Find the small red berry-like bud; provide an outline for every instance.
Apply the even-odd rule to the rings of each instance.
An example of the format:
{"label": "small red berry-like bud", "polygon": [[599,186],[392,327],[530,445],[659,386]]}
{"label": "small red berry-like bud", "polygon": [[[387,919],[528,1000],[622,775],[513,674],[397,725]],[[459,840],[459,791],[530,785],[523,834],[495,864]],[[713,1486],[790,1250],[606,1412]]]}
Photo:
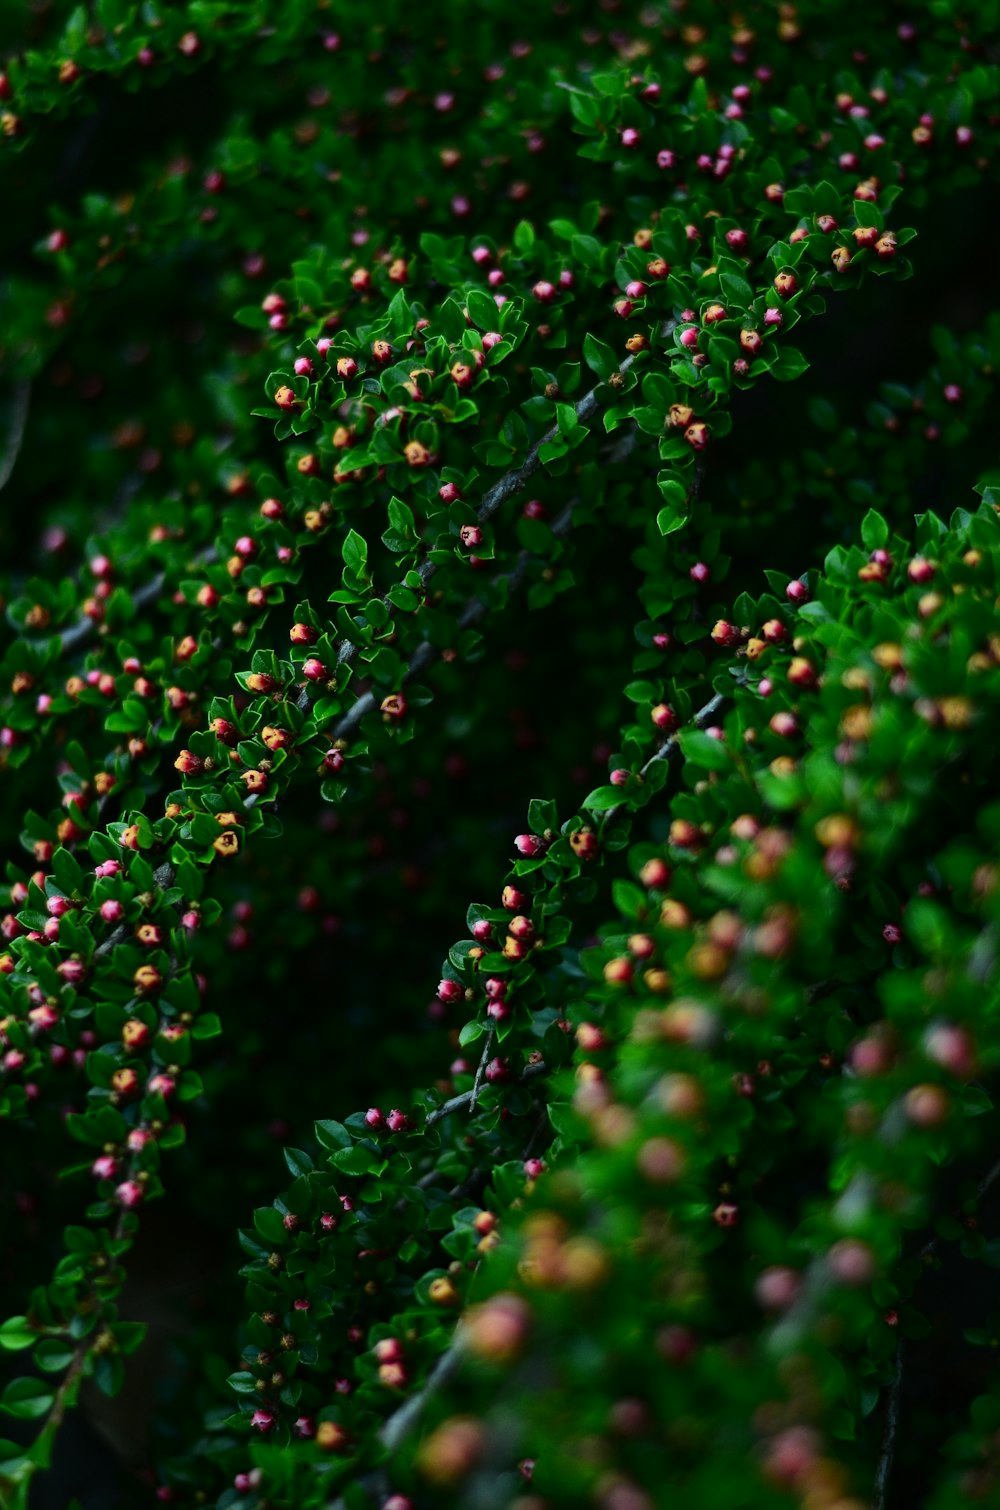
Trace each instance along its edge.
{"label": "small red berry-like bud", "polygon": [[613,305],[614,312],[619,318],[626,319],[630,318],[634,310],[634,302],[627,298],[622,298],[615,301]]}
{"label": "small red berry-like bud", "polygon": [[889,922],[883,927],[882,936],[885,942],[890,945],[895,945],[901,942],[903,937],[902,929],[897,924]]}
{"label": "small red berry-like bud", "polygon": [[817,678],[815,668],[804,657],[794,657],[788,667],[788,679],[793,685],[805,687],[815,686]]}
{"label": "small red berry-like bud", "polygon": [[695,422],[687,427],[684,432],[684,439],[694,450],[699,451],[707,447],[709,440],[709,428],[702,422]]}
{"label": "small red berry-like bud", "polygon": [[497,1057],[488,1062],[483,1075],[490,1084],[500,1083],[511,1078],[511,1073],[508,1063],[504,1058]]}
{"label": "small red berry-like bud", "polygon": [[947,384],[943,390],[943,396],[947,402],[954,404],[960,403],[963,395],[962,389],[956,384]]}
{"label": "small red berry-like bud", "polygon": [[458,1002],[464,998],[464,989],[460,982],[444,977],[439,983],[436,994],[439,1000],[447,1004]]}
{"label": "small red berry-like bud", "polygon": [[253,1412],[251,1419],[251,1427],[265,1435],[269,1431],[276,1425],[276,1419],[269,1411],[262,1409],[258,1409]]}
{"label": "small red berry-like bud", "polygon": [[392,360],[393,354],[393,347],[389,342],[380,339],[372,343],[372,355],[374,360],[380,365],[386,365]]}
{"label": "small red berry-like bud", "polygon": [[761,632],[762,636],[767,643],[772,644],[782,643],[787,637],[787,631],[782,621],[778,619],[772,619],[765,622]]}
{"label": "small red berry-like bud", "polygon": [[145,1046],[151,1039],[151,1031],[147,1024],[139,1019],[134,1018],[129,1020],[123,1025],[121,1034],[124,1047],[130,1051],[138,1050]]}
{"label": "small red berry-like bud", "polygon": [[204,760],[189,750],[182,750],[174,762],[174,768],[184,774],[200,774],[204,768]]}
{"label": "small red berry-like bud", "polygon": [[968,1033],[962,1028],[946,1024],[939,1024],[928,1029],[924,1036],[923,1047],[927,1057],[961,1079],[969,1078],[974,1072],[975,1066],[973,1045]]}
{"label": "small red berry-like bud", "polygon": [[662,888],[669,885],[672,873],[671,869],[662,859],[654,857],[644,864],[639,873],[639,878],[642,884],[648,888]]}
{"label": "small red berry-like bud", "polygon": [[735,1204],[724,1202],[717,1205],[713,1212],[713,1219],[719,1227],[728,1228],[737,1225],[739,1218],[739,1209]]}
{"label": "small red berry-like bud", "polygon": [[606,982],[613,985],[628,985],[633,979],[634,969],[632,961],[624,956],[619,956],[608,961],[604,966],[603,975]]}
{"label": "small red berry-like bud", "polygon": [[502,333],[495,331],[486,331],[482,337],[482,343],[484,352],[488,352],[503,341]]}
{"label": "small red berry-like bud", "polygon": [[847,1238],[834,1243],[827,1254],[827,1263],[831,1273],[838,1282],[854,1286],[863,1286],[869,1284],[875,1275],[875,1260],[871,1249],[863,1241]]}
{"label": "small red berry-like bud", "polygon": [[764,1270],[758,1278],[754,1287],[755,1298],[761,1307],[768,1310],[787,1310],[797,1298],[801,1289],[801,1278],[794,1269],[782,1266],[774,1266]]}
{"label": "small red berry-like bud", "polygon": [[860,249],[871,249],[875,247],[880,238],[880,231],[875,226],[856,226],[851,233],[856,245]]}
{"label": "small red berry-like bud", "polygon": [[897,249],[896,236],[890,231],[886,231],[875,243],[876,256],[881,260],[889,260],[895,257]]}
{"label": "small red berry-like bud", "polygon": [[795,736],[798,732],[799,727],[798,722],[794,714],[788,711],[779,711],[772,716],[768,726],[775,735],[782,738],[790,738]]}
{"label": "small red berry-like bud", "polygon": [[781,298],[788,298],[796,292],[798,283],[794,274],[787,272],[783,272],[776,275],[772,282],[776,291]]}
{"label": "small red berry-like bud", "polygon": [[937,569],[934,562],[929,562],[925,556],[915,556],[906,568],[906,573],[911,581],[921,583],[932,580]]}
{"label": "small red berry-like bud", "polygon": [[374,1129],[381,1127],[384,1123],[384,1116],[381,1110],[376,1107],[368,1109],[365,1115],[365,1121],[368,1126]]}
{"label": "small red berry-like bud", "polygon": [[555,298],[557,293],[557,289],[552,283],[545,280],[541,280],[536,282],[532,289],[533,297],[539,302],[544,304],[552,302]]}
{"label": "small red berry-like bud", "polygon": [[711,580],[711,568],[705,563],[698,562],[694,564],[689,571],[689,575],[692,581],[701,584]]}
{"label": "small red berry-like bud", "polygon": [[460,538],[463,545],[467,547],[474,547],[481,544],[483,537],[482,530],[476,525],[464,525],[460,531]]}
{"label": "small red berry-like bud", "polygon": [[134,1180],[128,1180],[116,1187],[115,1196],[121,1206],[127,1210],[133,1209],[141,1203],[145,1194],[143,1185]]}
{"label": "small red berry-like bud", "polygon": [[627,127],[620,134],[621,145],[627,149],[634,149],[641,143],[641,132],[635,128]]}
{"label": "small red berry-like bud", "polygon": [[531,834],[521,834],[515,837],[514,844],[519,853],[526,857],[534,857],[543,851],[546,846],[544,840],[539,836]]}
{"label": "small red berry-like bud", "polygon": [[704,836],[700,828],[691,821],[683,819],[676,819],[671,822],[668,838],[670,844],[677,848],[686,849],[697,849],[704,843]]}
{"label": "small red berry-like bud", "polygon": [[610,774],[610,783],[617,786],[623,786],[627,784],[631,778],[632,772],[628,769],[623,767],[612,770]]}
{"label": "small red berry-like bud", "polygon": [[319,638],[319,631],[312,626],[302,623],[294,623],[289,632],[289,638],[292,644],[313,644]]}
{"label": "small red berry-like bud", "polygon": [[851,254],[849,249],[845,246],[839,246],[831,253],[831,259],[835,272],[841,273],[846,271],[851,260]]}
{"label": "small red berry-like bud", "polygon": [[302,664],[302,674],[308,680],[315,682],[324,681],[329,677],[328,667],[316,657],[308,657]]}
{"label": "small red berry-like bud", "polygon": [[407,703],[402,693],[397,694],[391,694],[384,699],[380,705],[383,716],[387,719],[401,719],[407,711]]}
{"label": "small red berry-like bud", "polygon": [[345,762],[345,758],[342,750],[338,749],[331,749],[325,755],[323,759],[323,767],[330,772],[335,773],[341,770]]}
{"label": "small red berry-like bud", "polygon": [[313,364],[311,359],[306,356],[297,357],[294,363],[294,370],[297,375],[302,376],[311,376],[313,372]]}
{"label": "small red berry-like bud", "polygon": [[740,332],[740,344],[743,350],[753,357],[760,350],[763,344],[763,339],[758,331],[745,329]]}
{"label": "small red berry-like bud", "polygon": [[295,407],[297,400],[293,389],[286,385],[282,385],[274,392],[273,401],[278,408],[285,410],[289,410]]}
{"label": "small red berry-like bud", "polygon": [[412,1124],[409,1118],[399,1109],[391,1109],[386,1119],[386,1124],[389,1131],[395,1133],[407,1130],[411,1128]]}
{"label": "small red berry-like bud", "polygon": [[715,623],[710,636],[715,644],[726,648],[730,648],[740,643],[741,637],[739,629],[728,621],[721,619]]}
{"label": "small red berry-like bud", "polygon": [[666,733],[670,733],[678,727],[679,721],[677,714],[669,705],[662,703],[653,707],[649,716],[655,727]]}
{"label": "small red berry-like bud", "polygon": [[808,586],[799,579],[793,579],[786,585],[785,594],[789,601],[793,603],[802,603],[810,600],[811,595]]}
{"label": "small red berry-like bud", "polygon": [[439,489],[439,496],[444,503],[448,505],[461,500],[462,495],[460,489],[453,482],[449,482],[442,485]]}
{"label": "small red berry-like bud", "polygon": [[703,311],[702,320],[705,325],[711,325],[722,321],[728,318],[727,312],[721,304],[716,303],[712,303]]}

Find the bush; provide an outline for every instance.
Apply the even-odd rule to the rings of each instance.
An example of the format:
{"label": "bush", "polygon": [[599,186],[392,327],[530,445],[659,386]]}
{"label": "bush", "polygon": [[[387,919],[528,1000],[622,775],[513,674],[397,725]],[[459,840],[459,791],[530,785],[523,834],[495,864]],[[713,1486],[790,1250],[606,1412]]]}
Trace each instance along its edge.
{"label": "bush", "polygon": [[334,1],[6,6],[0,159],[7,206],[2,345],[0,775],[9,903],[0,923],[0,1086],[4,1391],[0,1499],[12,1506],[422,1507],[944,1509],[1000,1495],[996,1198],[1000,832],[993,741],[1000,738],[1000,483],[992,422],[1000,317],[991,307],[998,5],[759,6],[724,18],[703,0],[641,6],[561,0],[522,19],[494,0],[360,7]]}

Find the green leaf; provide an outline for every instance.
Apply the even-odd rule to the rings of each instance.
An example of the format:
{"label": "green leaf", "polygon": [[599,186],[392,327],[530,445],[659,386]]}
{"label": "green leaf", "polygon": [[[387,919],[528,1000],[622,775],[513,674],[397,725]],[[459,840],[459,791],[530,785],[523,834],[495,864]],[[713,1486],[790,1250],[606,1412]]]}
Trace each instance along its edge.
{"label": "green leaf", "polygon": [[558,812],[555,802],[550,799],[536,799],[529,800],[528,813],[528,824],[531,832],[541,834],[558,826]]}
{"label": "green leaf", "polygon": [[286,1147],[283,1152],[286,1163],[293,1176],[297,1177],[312,1172],[314,1165],[309,1155],[303,1151],[292,1147]]}
{"label": "green leaf", "polygon": [[222,1031],[222,1023],[217,1013],[206,1012],[200,1014],[195,1020],[191,1028],[192,1037],[197,1040],[204,1040],[219,1036]]}
{"label": "green leaf", "polygon": [[685,504],[672,502],[657,512],[656,521],[660,534],[665,536],[682,528],[688,523],[690,516]]}
{"label": "green leaf", "polygon": [[469,315],[477,327],[484,332],[495,329],[498,322],[499,314],[497,307],[492,297],[478,289],[469,289],[467,296],[466,303]]}
{"label": "green leaf", "polygon": [[685,757],[705,769],[719,771],[730,769],[732,765],[732,757],[723,743],[704,732],[696,729],[686,729],[679,732],[678,739]]}
{"label": "green leaf", "polygon": [[534,248],[536,239],[533,225],[528,221],[522,220],[515,228],[512,240],[514,251],[521,257],[529,257]]}
{"label": "green leaf", "polygon": [[861,525],[861,537],[865,546],[869,551],[886,547],[889,537],[889,527],[884,517],[874,509],[870,509],[865,516]]}
{"label": "green leaf", "polygon": [[0,1398],[0,1410],[18,1419],[36,1419],[47,1414],[53,1403],[53,1396],[44,1380],[27,1377],[23,1377],[11,1381]]}
{"label": "green leaf", "polygon": [[584,360],[591,369],[602,381],[606,381],[611,375],[619,370],[619,362],[615,353],[611,348],[588,332],[584,337],[583,348]]}
{"label": "green leaf", "polygon": [[583,801],[581,806],[592,811],[605,811],[613,808],[622,803],[623,797],[621,789],[609,784],[594,789]]}
{"label": "green leaf", "polygon": [[38,1332],[31,1328],[27,1318],[23,1316],[14,1316],[4,1321],[0,1328],[0,1347],[10,1351],[22,1350],[31,1346],[38,1338]]}
{"label": "green leaf", "polygon": [[775,360],[769,369],[771,376],[780,381],[791,381],[802,375],[809,367],[809,363],[800,351],[794,348],[779,347]]}
{"label": "green leaf", "polygon": [[359,577],[364,574],[367,566],[367,543],[355,530],[351,529],[344,541],[342,548],[342,555],[345,565]]}
{"label": "green leaf", "polygon": [[328,1150],[336,1150],[350,1147],[353,1141],[347,1128],[341,1122],[326,1120],[314,1122],[314,1129],[317,1140],[322,1147]]}
{"label": "green leaf", "polygon": [[75,1349],[73,1344],[61,1338],[43,1338],[38,1344],[33,1354],[35,1362],[39,1368],[46,1372],[61,1372],[67,1368],[72,1360]]}

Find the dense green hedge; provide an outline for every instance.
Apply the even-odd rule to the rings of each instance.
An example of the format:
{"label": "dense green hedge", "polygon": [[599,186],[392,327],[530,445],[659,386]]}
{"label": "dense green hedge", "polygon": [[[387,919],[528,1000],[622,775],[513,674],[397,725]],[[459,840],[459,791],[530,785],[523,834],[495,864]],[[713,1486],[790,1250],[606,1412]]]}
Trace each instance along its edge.
{"label": "dense green hedge", "polygon": [[[101,1],[73,9],[0,6],[0,175],[6,187],[0,307],[0,791],[9,901],[0,920],[0,1280],[5,1288],[2,1503],[425,1508],[952,1507],[997,1497],[994,1268],[1000,859],[994,751],[1000,713],[1000,484],[992,420],[1000,346],[989,239],[999,132],[996,4],[865,7],[556,4],[518,17],[488,0],[434,6]],[[73,1433],[78,1409],[113,1445]]]}

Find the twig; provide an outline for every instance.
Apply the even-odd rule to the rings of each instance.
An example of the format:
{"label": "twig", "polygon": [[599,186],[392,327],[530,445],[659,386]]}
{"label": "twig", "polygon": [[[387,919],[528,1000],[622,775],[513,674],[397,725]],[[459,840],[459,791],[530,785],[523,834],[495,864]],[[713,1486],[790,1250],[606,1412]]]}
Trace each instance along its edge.
{"label": "twig", "polygon": [[[86,642],[95,633],[97,626],[95,621],[88,617],[84,617],[58,634],[60,654],[70,652]],[[160,572],[157,576],[136,590],[132,598],[134,609],[138,612],[156,599],[163,587],[166,576]],[[39,644],[48,643],[40,640]]]}
{"label": "twig", "polygon": [[[113,931],[94,951],[94,959],[105,956],[126,939],[131,936],[132,930],[131,925],[124,923],[119,925]],[[154,884],[158,890],[165,891],[172,885],[176,874],[174,866],[168,862],[164,862],[154,873]]]}
{"label": "twig", "polygon": [[462,1339],[457,1330],[456,1335],[447,1351],[441,1355],[428,1377],[423,1387],[386,1421],[379,1433],[379,1439],[389,1452],[396,1448],[422,1413],[431,1395],[445,1384],[457,1370],[464,1349]]}
{"label": "twig", "polygon": [[901,1391],[903,1371],[903,1339],[900,1338],[896,1351],[894,1373],[887,1400],[884,1432],[874,1480],[872,1510],[885,1510],[889,1481],[893,1463],[900,1416]]}
{"label": "twig", "polygon": [[480,1090],[482,1082],[493,1045],[495,1034],[492,1026],[487,1035],[480,1061],[476,1073],[469,1101],[470,1111],[474,1109]]}
{"label": "twig", "polygon": [[[424,1126],[431,1126],[442,1120],[453,1112],[467,1106],[473,1110],[481,1084],[481,1071],[484,1071],[492,1036],[487,1038],[487,1047],[484,1051],[473,1089],[451,1098],[427,1115]],[[522,1081],[546,1072],[548,1066],[543,1063],[527,1065],[518,1080]]]}
{"label": "twig", "polygon": [[[556,424],[534,443],[521,466],[507,473],[484,494],[477,511],[477,517],[481,523],[490,518],[507,498],[520,489],[541,466],[540,450],[557,438],[561,432]],[[575,404],[575,413],[578,420],[587,420],[599,406],[598,391],[606,384],[597,385]],[[420,568],[421,581],[426,583],[438,568],[433,562],[427,561]],[[624,374],[632,365],[634,358],[630,355],[620,364],[619,373]]]}
{"label": "twig", "polygon": [[29,410],[31,386],[29,381],[24,380],[15,388],[3,457],[0,461],[0,490],[6,485],[14,469],[22,446]]}
{"label": "twig", "polygon": [[[336,723],[329,736],[331,740],[347,737],[367,714],[379,706],[375,692],[369,691],[361,695]],[[402,684],[406,685],[432,663],[438,655],[437,649],[428,641],[423,641],[414,652],[403,673]],[[480,597],[471,597],[458,620],[458,629],[469,628],[487,613],[487,605]],[[509,573],[494,582],[507,582],[508,591],[514,591],[520,584],[533,553],[523,549]],[[572,522],[572,502],[561,511],[552,525],[553,534],[560,536],[568,532]],[[337,665],[352,660],[360,648],[351,641],[343,641],[338,651]],[[305,687],[296,702],[301,712],[309,707],[309,688]]]}
{"label": "twig", "polygon": [[[679,746],[679,735],[671,735],[646,762],[638,774],[644,778],[654,764],[670,757]],[[704,726],[727,700],[724,694],[717,693],[700,709],[694,714],[691,722],[698,727]],[[621,814],[626,804],[622,802],[603,812],[603,828]]]}
{"label": "twig", "polygon": [[[459,1323],[451,1345],[438,1359],[421,1389],[409,1399],[385,1421],[378,1434],[378,1439],[388,1454],[392,1453],[399,1445],[423,1412],[432,1395],[451,1379],[458,1367],[464,1350]],[[386,1493],[388,1488],[384,1467],[379,1467],[362,1477],[359,1482],[377,1492]],[[347,1504],[342,1495],[330,1505],[330,1510],[347,1510]]]}

